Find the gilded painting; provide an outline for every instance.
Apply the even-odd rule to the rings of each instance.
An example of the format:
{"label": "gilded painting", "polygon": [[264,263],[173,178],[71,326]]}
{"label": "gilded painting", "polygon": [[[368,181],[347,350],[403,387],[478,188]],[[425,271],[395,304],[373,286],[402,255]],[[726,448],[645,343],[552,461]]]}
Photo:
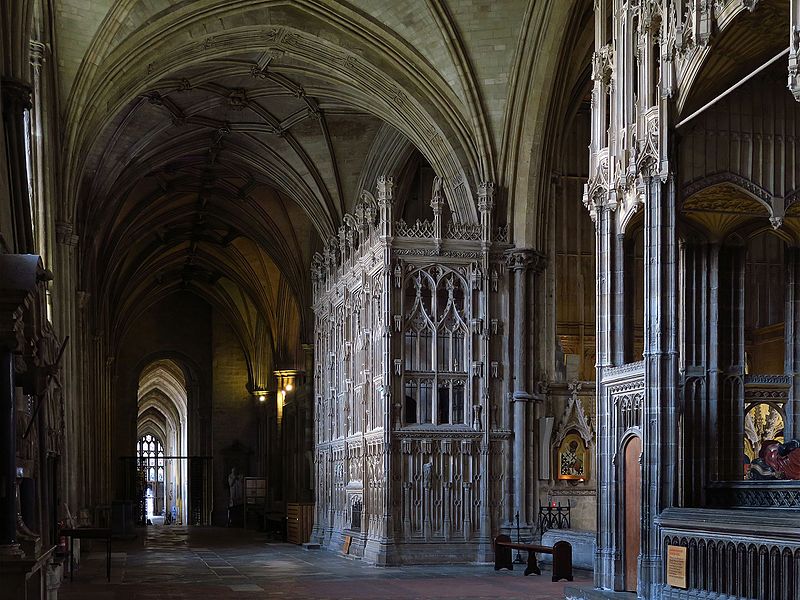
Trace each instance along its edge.
{"label": "gilded painting", "polygon": [[558,479],[563,480],[578,480],[580,481],[588,479],[589,463],[589,454],[585,442],[577,432],[572,432],[566,435],[559,447],[557,455],[558,473]]}

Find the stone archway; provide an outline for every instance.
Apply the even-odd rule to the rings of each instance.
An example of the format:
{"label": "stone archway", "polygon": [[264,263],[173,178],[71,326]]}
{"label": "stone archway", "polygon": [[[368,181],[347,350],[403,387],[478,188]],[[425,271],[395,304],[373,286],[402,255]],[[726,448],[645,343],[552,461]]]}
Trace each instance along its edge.
{"label": "stone archway", "polygon": [[[143,369],[140,376],[137,397],[138,404],[137,421],[137,440],[149,434],[161,443],[164,458],[159,458],[155,466],[157,477],[153,480],[161,496],[160,508],[166,522],[175,522],[181,524],[187,523],[188,481],[188,397],[183,370],[171,359],[161,359],[151,363]],[[139,464],[140,468],[151,465]]]}

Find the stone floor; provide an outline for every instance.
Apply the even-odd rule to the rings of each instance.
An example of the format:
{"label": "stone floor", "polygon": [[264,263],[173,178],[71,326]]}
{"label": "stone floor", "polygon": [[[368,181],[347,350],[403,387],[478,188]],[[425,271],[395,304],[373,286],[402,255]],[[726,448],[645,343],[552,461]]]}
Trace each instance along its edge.
{"label": "stone floor", "polygon": [[[84,552],[81,567],[76,570],[74,581],[65,580],[59,591],[60,600],[173,600],[193,598],[204,600],[224,600],[236,598],[337,599],[413,599],[420,598],[475,599],[521,598],[537,600],[561,599],[566,582],[551,583],[548,570],[540,576],[523,577],[523,565],[513,572],[495,572],[492,565],[419,566],[379,568],[323,550],[306,550],[294,545],[270,542],[262,535],[238,529],[167,527],[148,527],[134,542],[112,542],[112,570],[110,584],[105,579],[105,550],[103,542],[97,542],[89,552]],[[591,574],[577,571],[575,583],[589,583]]]}

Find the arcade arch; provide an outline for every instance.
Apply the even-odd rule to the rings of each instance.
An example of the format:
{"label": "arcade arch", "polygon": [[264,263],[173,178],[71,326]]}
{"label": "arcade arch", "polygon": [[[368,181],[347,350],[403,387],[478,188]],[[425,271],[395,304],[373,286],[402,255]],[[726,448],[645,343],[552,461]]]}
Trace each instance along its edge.
{"label": "arcade arch", "polygon": [[163,455],[157,459],[155,478],[151,477],[152,462],[142,458],[140,447],[137,454],[140,469],[144,468],[146,485],[154,489],[156,516],[166,517],[167,522],[173,521],[179,524],[187,523],[188,481],[188,407],[186,383],[182,369],[172,359],[160,359],[152,362],[143,369],[139,378],[137,398],[138,406],[136,435],[140,446],[145,436],[150,436],[149,444],[158,443]]}

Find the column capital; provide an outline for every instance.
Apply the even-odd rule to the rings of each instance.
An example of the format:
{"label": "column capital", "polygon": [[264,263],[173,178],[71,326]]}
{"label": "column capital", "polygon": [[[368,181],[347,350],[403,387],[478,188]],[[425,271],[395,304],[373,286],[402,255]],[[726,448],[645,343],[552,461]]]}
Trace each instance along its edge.
{"label": "column capital", "polygon": [[544,270],[547,264],[547,257],[538,251],[531,248],[514,248],[505,252],[506,262],[509,269],[513,271],[524,271],[531,270],[535,273],[539,273]]}
{"label": "column capital", "polygon": [[3,112],[14,112],[23,110],[32,108],[31,96],[32,92],[32,87],[27,83],[14,78],[3,77],[0,86],[0,90],[2,94],[3,108]]}

